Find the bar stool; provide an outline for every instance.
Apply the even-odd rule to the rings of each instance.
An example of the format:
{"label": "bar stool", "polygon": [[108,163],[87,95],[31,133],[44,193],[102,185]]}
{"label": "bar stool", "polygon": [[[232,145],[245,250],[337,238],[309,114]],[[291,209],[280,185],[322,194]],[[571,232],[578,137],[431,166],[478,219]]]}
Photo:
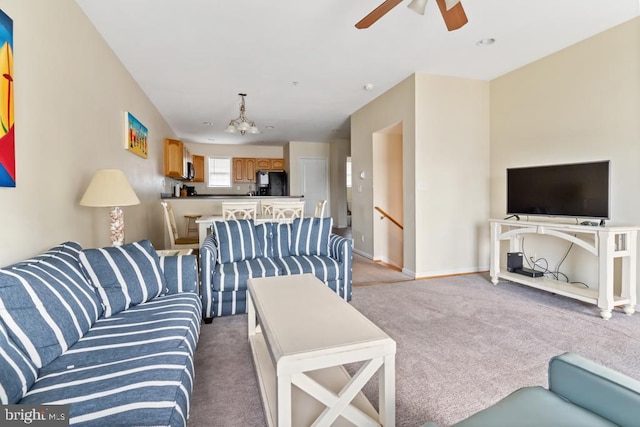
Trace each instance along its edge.
{"label": "bar stool", "polygon": [[186,221],[186,232],[184,236],[189,237],[190,233],[194,232],[197,237],[199,230],[198,225],[195,221],[201,217],[203,215],[197,214],[192,214],[188,215],[184,215],[184,217]]}

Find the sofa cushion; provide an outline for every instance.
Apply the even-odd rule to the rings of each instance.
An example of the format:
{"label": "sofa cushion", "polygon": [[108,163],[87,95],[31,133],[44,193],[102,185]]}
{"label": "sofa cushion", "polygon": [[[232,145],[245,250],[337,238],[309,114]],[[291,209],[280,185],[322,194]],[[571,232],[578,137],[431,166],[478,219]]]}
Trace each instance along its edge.
{"label": "sofa cushion", "polygon": [[248,278],[280,276],[280,268],[274,259],[262,257],[249,260],[232,263],[220,264],[215,265],[214,273],[212,279],[212,291],[247,290],[247,283]]}
{"label": "sofa cushion", "polygon": [[103,311],[94,290],[82,273],[79,262],[80,247],[77,243],[67,242],[39,256],[0,270],[0,316],[11,338],[38,368],[47,364],[72,345],[88,331]]}
{"label": "sofa cushion", "polygon": [[310,255],[303,255],[299,256],[292,256],[274,259],[282,269],[283,275],[302,274],[308,273],[313,274],[320,280],[324,282],[332,281],[339,278],[342,271],[340,264],[334,259],[326,256]]}
{"label": "sofa cushion", "polygon": [[290,255],[313,255],[328,256],[329,248],[329,237],[331,233],[332,221],[332,217],[320,218],[311,217],[309,218],[297,218],[293,220],[290,251]]}
{"label": "sofa cushion", "polygon": [[262,256],[271,258],[273,255],[273,248],[271,243],[273,231],[273,226],[278,224],[270,222],[263,222],[265,223],[255,224],[255,231],[260,245],[262,249]]}
{"label": "sofa cushion", "polygon": [[96,289],[104,307],[104,317],[109,317],[130,307],[152,299],[165,292],[167,287],[164,275],[161,269],[156,251],[148,240],[127,244],[117,247],[109,247],[83,250],[80,255],[81,263],[87,277]]}
{"label": "sofa cushion", "polygon": [[189,409],[189,401],[194,379],[193,356],[187,349],[157,350],[152,349],[147,354],[133,357],[113,358],[109,362],[80,367],[71,366],[58,372],[43,375],[19,404],[33,404],[70,405],[69,421],[71,425],[94,426],[128,426],[132,425],[161,426],[185,426]]}
{"label": "sofa cushion", "polygon": [[247,220],[239,220],[217,221],[213,223],[213,233],[218,244],[218,257],[217,262],[221,264],[249,260],[263,256],[263,254],[255,228],[253,219]]}
{"label": "sofa cushion", "polygon": [[272,230],[272,257],[277,257],[275,258],[290,256],[291,237],[292,229],[292,224],[288,223],[273,223]]}
{"label": "sofa cushion", "polygon": [[68,350],[51,363],[40,370],[40,376],[64,371],[70,367],[78,368],[110,363],[115,361],[147,355],[159,351],[168,351],[183,349],[193,354],[199,337],[201,314],[201,304],[197,295],[192,293],[163,295],[151,301],[137,305],[108,318],[100,318],[89,332]]}
{"label": "sofa cushion", "polygon": [[17,403],[34,383],[37,376],[37,369],[30,360],[18,347],[10,338],[1,321],[0,323],[0,374],[0,404],[4,405]]}

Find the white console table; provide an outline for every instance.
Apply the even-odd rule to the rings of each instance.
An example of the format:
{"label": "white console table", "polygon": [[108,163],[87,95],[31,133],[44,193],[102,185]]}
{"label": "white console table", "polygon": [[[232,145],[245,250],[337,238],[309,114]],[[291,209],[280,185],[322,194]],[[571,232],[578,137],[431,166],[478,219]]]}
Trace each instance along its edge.
{"label": "white console table", "polygon": [[[504,279],[586,302],[597,306],[603,319],[611,319],[613,307],[623,306],[624,312],[630,315],[634,313],[636,302],[636,264],[637,234],[640,227],[633,226],[625,227],[588,226],[546,222],[538,222],[491,219],[490,223],[491,229],[491,253],[490,274],[493,285],[497,284],[499,279]],[[580,288],[568,283],[544,277],[534,278],[500,270],[501,250],[501,241],[509,240],[509,252],[522,252],[522,236],[527,234],[537,234],[553,236],[571,242],[592,254],[596,257],[598,265],[598,289]],[[622,260],[620,295],[614,295],[614,261],[617,257]]]}

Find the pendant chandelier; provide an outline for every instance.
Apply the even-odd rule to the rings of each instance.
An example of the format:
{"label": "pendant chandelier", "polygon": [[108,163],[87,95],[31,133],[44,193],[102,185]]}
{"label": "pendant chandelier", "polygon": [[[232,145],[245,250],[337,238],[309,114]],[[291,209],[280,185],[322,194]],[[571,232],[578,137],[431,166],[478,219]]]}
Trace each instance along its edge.
{"label": "pendant chandelier", "polygon": [[225,130],[225,132],[230,133],[240,133],[241,135],[245,135],[245,133],[255,134],[259,134],[260,132],[254,122],[247,119],[245,115],[245,98],[247,95],[243,93],[238,93],[241,98],[240,110],[240,114],[238,118],[231,120],[228,126]]}

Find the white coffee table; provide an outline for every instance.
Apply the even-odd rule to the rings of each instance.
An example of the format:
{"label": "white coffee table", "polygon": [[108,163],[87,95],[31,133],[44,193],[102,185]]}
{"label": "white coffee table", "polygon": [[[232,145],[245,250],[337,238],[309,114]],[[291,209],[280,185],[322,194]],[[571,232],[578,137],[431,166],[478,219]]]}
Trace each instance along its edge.
{"label": "white coffee table", "polygon": [[[311,274],[251,279],[248,282],[248,334],[268,425],[281,427],[298,426],[395,426],[395,361],[396,343],[378,327]],[[379,414],[360,390],[377,371],[379,375]],[[355,362],[363,362],[357,373],[352,378],[342,365]]]}

